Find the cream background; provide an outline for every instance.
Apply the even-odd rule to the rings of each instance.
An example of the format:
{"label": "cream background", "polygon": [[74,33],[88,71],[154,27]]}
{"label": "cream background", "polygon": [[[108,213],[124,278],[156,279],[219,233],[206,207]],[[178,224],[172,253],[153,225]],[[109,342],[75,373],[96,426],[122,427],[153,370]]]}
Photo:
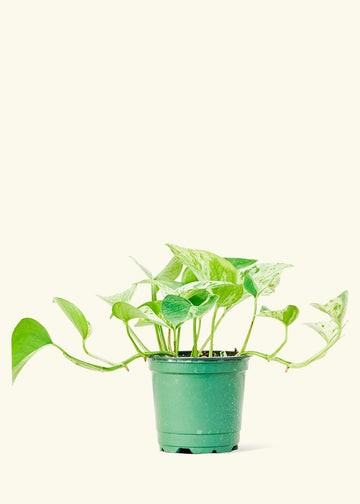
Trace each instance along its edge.
{"label": "cream background", "polygon": [[[185,500],[267,502],[358,502],[358,432],[359,278],[358,202],[359,134],[359,3],[355,1],[130,1],[32,1],[3,1],[0,8],[2,133],[1,348],[1,501],[7,504],[153,501],[179,503]],[[284,374],[283,368],[252,359],[248,373],[240,450],[228,455],[182,456],[159,453],[156,442],[149,370],[137,361],[129,373],[97,374],[75,367],[52,348],[43,349],[23,370],[14,388],[10,387],[10,336],[15,325],[24,315],[40,319],[55,341],[81,356],[80,338],[51,300],[56,294],[79,304],[95,328],[89,349],[115,359],[131,353],[126,339],[96,294],[113,294],[142,276],[128,257],[132,255],[156,272],[170,257],[165,242],[212,250],[220,254],[291,262],[297,267],[285,272],[276,295],[263,301],[275,307],[292,302],[304,308],[300,322],[317,318],[309,303],[325,301],[347,288],[351,294],[346,335],[325,358],[308,368]],[[298,323],[292,334],[287,354],[298,358],[322,345],[316,335]],[[216,340],[232,347],[243,334],[250,306],[228,318]],[[265,346],[281,337],[276,323],[258,324],[253,341]]]}

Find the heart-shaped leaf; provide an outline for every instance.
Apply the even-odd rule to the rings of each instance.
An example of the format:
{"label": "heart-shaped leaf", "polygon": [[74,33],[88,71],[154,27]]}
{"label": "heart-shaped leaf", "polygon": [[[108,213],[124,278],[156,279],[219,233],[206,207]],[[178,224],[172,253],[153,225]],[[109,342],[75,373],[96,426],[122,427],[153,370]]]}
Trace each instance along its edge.
{"label": "heart-shaped leaf", "polygon": [[347,306],[348,298],[348,291],[343,291],[340,295],[323,305],[317,303],[313,303],[310,305],[325,313],[330,316],[335,323],[341,326],[345,315]]}
{"label": "heart-shaped leaf", "polygon": [[124,302],[129,303],[131,300],[135,292],[137,285],[138,284],[132,284],[131,287],[124,291],[120,293],[112,295],[113,296],[97,296],[112,306],[114,304],[117,302]]}
{"label": "heart-shaped leaf", "polygon": [[168,264],[167,264],[155,278],[156,280],[163,281],[172,281],[176,280],[182,271],[183,265],[176,257],[172,257]]}
{"label": "heart-shaped leaf", "polygon": [[334,339],[339,336],[340,329],[338,324],[332,320],[330,321],[325,322],[307,323],[304,324],[310,327],[319,333],[324,340],[328,343],[332,341]]}
{"label": "heart-shaped leaf", "polygon": [[172,295],[168,295],[162,300],[161,310],[165,318],[175,327],[183,323],[187,320],[192,306],[193,306],[191,302],[179,296]]}
{"label": "heart-shaped leaf", "polygon": [[37,321],[31,318],[24,318],[18,323],[13,332],[12,337],[12,378],[14,383],[17,376],[23,367],[36,352],[38,350],[44,346],[53,343],[46,329]]}
{"label": "heart-shaped leaf", "polygon": [[244,287],[248,293],[252,295],[253,297],[257,297],[258,293],[258,291],[254,281],[250,275],[251,274],[246,274],[244,278]]}
{"label": "heart-shaped leaf", "polygon": [[284,309],[280,310],[274,310],[276,311],[270,310],[264,306],[262,307],[258,316],[270,317],[278,320],[284,324],[287,327],[295,321],[299,314],[299,309],[294,305],[287,305]]}
{"label": "heart-shaped leaf", "polygon": [[233,283],[236,283],[237,277],[237,272],[234,266],[227,260],[211,252],[195,249],[190,249],[171,244],[167,244],[177,259],[190,269],[200,281],[208,281],[212,280],[219,281],[225,281]]}
{"label": "heart-shaped leaf", "polygon": [[123,302],[118,302],[113,305],[112,310],[112,315],[126,323],[133,319],[144,319],[148,318],[144,312],[137,308],[127,303]]}
{"label": "heart-shaped leaf", "polygon": [[[253,292],[257,292],[256,296],[272,294],[280,281],[280,273],[285,269],[293,265],[282,263],[257,263],[244,273],[239,271],[240,276],[238,281],[244,281],[248,275],[251,279],[254,287]],[[246,286],[245,289],[250,292]]]}
{"label": "heart-shaped leaf", "polygon": [[72,303],[62,298],[54,297],[53,300],[62,310],[65,314],[78,330],[84,340],[90,335],[91,331],[91,326],[79,308],[78,308]]}
{"label": "heart-shaped leaf", "polygon": [[[232,264],[235,268],[237,270],[242,270],[247,269],[252,265],[257,262],[257,260],[240,258],[223,258]],[[188,266],[184,270],[181,281],[184,283],[188,283],[197,281],[198,279]]]}
{"label": "heart-shaped leaf", "polygon": [[210,310],[211,310],[218,300],[218,295],[209,295],[205,301],[199,305],[194,305],[188,300],[180,296],[167,295],[162,302],[161,309],[163,315],[170,323],[174,328],[193,318],[201,317]]}
{"label": "heart-shaped leaf", "polygon": [[231,284],[217,287],[212,289],[213,294],[218,295],[217,307],[223,307],[229,309],[239,302],[243,295],[243,285],[239,284]]}
{"label": "heart-shaped leaf", "polygon": [[167,320],[163,316],[161,310],[162,300],[153,301],[147,302],[139,306],[138,309],[144,313],[146,317],[145,319],[140,319],[136,324],[137,327],[152,325],[156,324],[165,326],[169,327]]}

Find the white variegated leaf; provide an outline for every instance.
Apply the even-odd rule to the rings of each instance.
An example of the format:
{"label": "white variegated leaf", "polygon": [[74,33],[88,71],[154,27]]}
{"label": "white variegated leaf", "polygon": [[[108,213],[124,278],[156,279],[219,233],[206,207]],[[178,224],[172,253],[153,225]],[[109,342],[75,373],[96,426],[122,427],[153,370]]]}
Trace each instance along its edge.
{"label": "white variegated leaf", "polygon": [[287,305],[284,309],[280,310],[269,310],[267,307],[263,306],[258,314],[258,316],[268,317],[273,318],[282,322],[285,326],[289,326],[295,321],[299,314],[299,310],[296,306],[292,305]]}
{"label": "white variegated leaf", "polygon": [[203,250],[185,248],[171,244],[167,244],[177,259],[190,269],[200,281],[225,281],[233,283],[236,283],[237,277],[237,271],[231,263],[225,259],[211,252]]}
{"label": "white variegated leaf", "polygon": [[126,290],[120,293],[109,296],[102,296],[98,295],[99,298],[103,300],[107,303],[111,305],[111,306],[118,302],[122,302],[129,303],[131,300],[133,296],[136,289],[136,284],[132,284],[132,286]]}
{"label": "white variegated leaf", "polygon": [[[268,295],[273,293],[276,287],[280,281],[280,273],[285,269],[293,265],[282,263],[258,263],[245,271],[246,272],[241,271],[240,281],[243,281],[246,274],[250,275],[251,278],[256,288],[258,295]],[[245,296],[248,297],[246,293]]]}
{"label": "white variegated leaf", "polygon": [[317,303],[313,303],[310,305],[316,308],[330,316],[334,322],[341,326],[346,312],[348,297],[348,292],[344,291],[337,297],[331,300],[327,303],[323,305]]}
{"label": "white variegated leaf", "polygon": [[305,325],[313,329],[318,332],[327,343],[331,342],[333,339],[339,336],[340,329],[338,325],[332,319],[331,321],[323,322],[309,323],[305,323]]}

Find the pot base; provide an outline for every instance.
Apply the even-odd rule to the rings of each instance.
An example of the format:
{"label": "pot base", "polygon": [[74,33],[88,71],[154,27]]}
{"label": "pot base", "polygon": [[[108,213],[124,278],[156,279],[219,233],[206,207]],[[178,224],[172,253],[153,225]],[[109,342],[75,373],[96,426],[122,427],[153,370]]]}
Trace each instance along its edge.
{"label": "pot base", "polygon": [[191,453],[195,454],[206,453],[221,453],[233,451],[238,448],[239,437],[238,433],[208,434],[197,434],[193,435],[189,434],[174,434],[159,432],[158,437],[160,449],[162,451],[173,453]]}
{"label": "pot base", "polygon": [[211,453],[221,453],[230,452],[238,449],[238,445],[221,446],[211,447],[206,447],[202,448],[196,447],[184,448],[180,448],[176,446],[168,446],[164,445],[159,447],[161,451],[172,453],[200,454]]}

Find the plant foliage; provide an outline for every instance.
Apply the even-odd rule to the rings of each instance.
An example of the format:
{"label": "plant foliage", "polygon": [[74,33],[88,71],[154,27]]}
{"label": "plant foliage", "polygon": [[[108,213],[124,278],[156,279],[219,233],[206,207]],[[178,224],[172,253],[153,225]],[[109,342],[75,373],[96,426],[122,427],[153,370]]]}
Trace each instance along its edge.
{"label": "plant foliage", "polygon": [[[12,335],[12,372],[14,381],[24,366],[37,351],[48,345],[55,347],[70,361],[83,368],[105,372],[128,367],[129,362],[141,357],[146,358],[153,355],[163,355],[178,356],[183,326],[188,322],[192,323],[193,341],[190,357],[214,356],[213,348],[215,333],[227,313],[242,302],[253,302],[254,309],[248,330],[237,355],[252,355],[283,364],[287,369],[303,367],[324,356],[342,335],[348,298],[347,290],[324,304],[312,303],[313,307],[325,314],[328,320],[305,324],[321,336],[325,344],[318,352],[301,362],[288,361],[278,355],[288,341],[288,329],[299,316],[299,308],[291,304],[281,309],[271,309],[264,306],[258,311],[258,299],[273,293],[280,283],[281,273],[292,265],[284,263],[261,263],[254,259],[223,257],[205,250],[185,248],[174,244],[167,244],[173,255],[158,275],[153,275],[149,269],[134,259],[145,277],[118,294],[98,297],[111,306],[110,317],[123,323],[124,331],[135,350],[135,354],[121,362],[113,362],[93,354],[87,348],[87,341],[91,333],[91,325],[81,310],[71,302],[58,296],[53,299],[80,334],[84,352],[97,362],[78,359],[53,342],[47,330],[33,318],[23,318],[16,326]],[[285,331],[283,343],[270,354],[248,349],[249,340],[257,317],[266,317],[281,321]],[[147,326],[153,326],[158,348],[150,350],[147,343],[137,333],[138,329]],[[131,303],[137,288],[149,290],[149,297],[137,306]],[[210,332],[202,339],[202,318],[211,313]],[[223,348],[220,355],[228,355]]]}

